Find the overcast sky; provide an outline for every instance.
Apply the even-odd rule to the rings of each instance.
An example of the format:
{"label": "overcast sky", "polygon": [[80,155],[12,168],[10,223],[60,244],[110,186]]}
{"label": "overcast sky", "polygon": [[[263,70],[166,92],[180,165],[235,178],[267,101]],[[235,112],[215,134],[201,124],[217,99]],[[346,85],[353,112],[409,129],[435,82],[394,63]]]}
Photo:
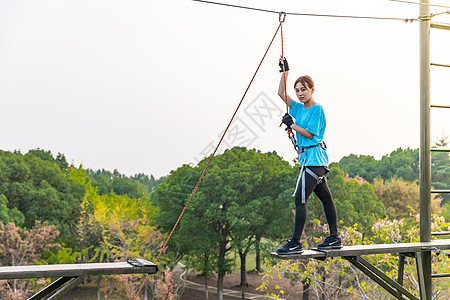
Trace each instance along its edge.
{"label": "overcast sky", "polygon": [[[216,145],[244,92],[278,25],[278,15],[200,3],[187,0],[154,1],[78,0],[0,0],[0,149],[26,151],[37,148],[64,153],[69,161],[88,168],[114,170],[130,175],[141,172],[159,177],[186,163],[195,163]],[[297,16],[287,16],[284,25],[284,50],[291,69],[287,92],[294,97],[293,83],[298,76],[308,74],[314,79],[316,87],[315,100],[323,105],[327,119],[327,130],[325,136],[331,161],[336,161],[350,153],[372,155],[378,159],[399,147],[419,148],[419,23]],[[278,34],[225,140],[224,146],[242,145],[264,151],[275,151],[290,162],[297,156],[279,123],[285,107],[277,95],[279,78],[278,59],[281,53],[281,42]],[[223,2],[278,11],[325,14],[415,18],[419,15],[418,6],[383,0],[328,0],[302,1],[223,0]],[[449,104],[450,70],[432,66],[432,104]],[[432,33],[431,61],[450,65],[450,32],[434,29]],[[449,110],[431,109],[433,141],[450,133]],[[433,21],[450,22],[450,15],[436,17]],[[436,4],[450,6],[450,0],[434,0]],[[436,13],[448,10],[444,8],[431,8]]]}

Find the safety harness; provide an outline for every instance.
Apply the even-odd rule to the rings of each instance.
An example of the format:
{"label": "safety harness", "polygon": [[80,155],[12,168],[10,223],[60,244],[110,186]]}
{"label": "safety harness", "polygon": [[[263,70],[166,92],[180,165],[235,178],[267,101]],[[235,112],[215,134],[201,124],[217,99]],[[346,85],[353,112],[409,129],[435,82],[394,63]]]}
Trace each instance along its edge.
{"label": "safety harness", "polygon": [[[295,197],[298,189],[299,182],[301,181],[301,196],[302,204],[306,203],[305,178],[304,174],[305,172],[312,176],[316,180],[318,185],[324,180],[326,181],[325,173],[323,176],[319,176],[313,172],[313,171],[306,167],[307,150],[315,147],[319,147],[319,146],[325,150],[327,149],[325,142],[319,144],[300,148],[297,143],[295,137],[291,133],[290,137],[295,149],[299,155],[303,160],[301,164],[300,173],[297,181],[295,190],[292,197]],[[304,159],[302,154],[302,153],[304,153]]]}

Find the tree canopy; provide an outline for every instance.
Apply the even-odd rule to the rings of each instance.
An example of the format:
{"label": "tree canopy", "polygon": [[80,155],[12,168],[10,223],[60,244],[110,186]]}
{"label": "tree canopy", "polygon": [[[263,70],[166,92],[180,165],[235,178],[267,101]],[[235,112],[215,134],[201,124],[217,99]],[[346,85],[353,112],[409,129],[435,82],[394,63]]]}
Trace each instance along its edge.
{"label": "tree canopy", "polygon": [[[278,196],[283,190],[284,182],[291,179],[292,168],[275,153],[262,153],[258,151],[238,147],[227,151],[223,154],[216,157],[207,172],[196,194],[192,199],[188,209],[183,217],[173,238],[175,244],[185,251],[186,255],[199,255],[199,259],[204,258],[216,263],[220,281],[226,273],[230,271],[230,264],[225,254],[235,246],[244,257],[254,244],[257,236],[266,236],[271,230],[274,235],[273,227],[277,227],[278,236],[290,228],[292,217],[289,207],[290,199],[280,200]],[[164,183],[160,184],[153,195],[160,209],[158,220],[161,226],[167,230],[171,229],[183,208],[207,162],[206,158],[196,166],[185,165],[172,172]],[[215,245],[215,252],[210,249]],[[182,238],[189,235],[189,239]]]}

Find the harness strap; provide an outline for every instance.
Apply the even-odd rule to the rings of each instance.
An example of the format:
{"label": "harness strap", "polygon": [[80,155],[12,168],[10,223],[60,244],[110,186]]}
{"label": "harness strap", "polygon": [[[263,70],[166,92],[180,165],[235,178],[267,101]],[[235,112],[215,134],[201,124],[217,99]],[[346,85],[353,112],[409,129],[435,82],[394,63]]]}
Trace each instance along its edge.
{"label": "harness strap", "polygon": [[300,174],[297,181],[296,186],[296,188],[292,196],[294,198],[296,194],[298,189],[299,182],[301,181],[301,198],[302,202],[300,203],[305,204],[306,202],[306,189],[305,184],[306,186],[305,175],[305,171],[315,179],[318,185],[319,184],[323,181],[325,177],[326,179],[325,175],[320,177],[311,170],[303,165],[301,167]]}
{"label": "harness strap", "polygon": [[296,183],[296,187],[294,192],[292,196],[292,197],[296,197],[295,196],[297,192],[300,180],[302,180],[303,175],[304,171],[304,165],[301,165],[300,173]]}
{"label": "harness strap", "polygon": [[317,184],[320,184],[325,176],[320,176],[322,177],[317,176],[317,174],[316,174],[311,170],[307,168],[305,169],[307,173],[313,177],[317,182]]}
{"label": "harness strap", "polygon": [[323,143],[318,143],[320,144],[310,146],[304,147],[301,148],[301,152],[303,152],[308,149],[314,148],[315,147],[319,147],[319,146],[325,150],[327,150],[327,146],[326,146],[325,142],[321,142]]}

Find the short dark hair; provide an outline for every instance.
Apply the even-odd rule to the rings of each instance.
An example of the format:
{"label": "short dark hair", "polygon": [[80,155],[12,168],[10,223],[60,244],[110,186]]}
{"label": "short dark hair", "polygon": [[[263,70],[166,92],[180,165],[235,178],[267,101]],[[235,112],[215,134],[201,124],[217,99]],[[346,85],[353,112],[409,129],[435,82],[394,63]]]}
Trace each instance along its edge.
{"label": "short dark hair", "polygon": [[303,86],[304,86],[310,89],[314,88],[314,83],[311,77],[307,75],[303,75],[305,76],[301,76],[295,81],[294,85],[294,89],[298,82],[300,82]]}

